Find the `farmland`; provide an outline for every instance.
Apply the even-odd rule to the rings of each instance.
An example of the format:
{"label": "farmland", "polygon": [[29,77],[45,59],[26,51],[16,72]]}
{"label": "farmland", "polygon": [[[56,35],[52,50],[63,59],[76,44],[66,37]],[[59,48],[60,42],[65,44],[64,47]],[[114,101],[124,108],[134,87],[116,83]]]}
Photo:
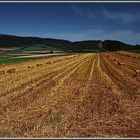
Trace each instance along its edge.
{"label": "farmland", "polygon": [[52,46],[47,46],[43,44],[35,44],[33,45],[28,45],[25,47],[26,46],[18,47],[6,47],[0,48],[1,53],[0,54],[0,64],[4,64],[16,62],[21,62],[38,58],[45,57],[61,55],[65,55],[67,53],[63,51],[59,48],[51,47]]}
{"label": "farmland", "polygon": [[[118,52],[82,53],[65,56],[59,56],[34,60],[17,63],[13,63],[0,66],[0,136],[3,137],[74,137],[127,137],[140,137],[140,81],[140,54],[122,51]],[[8,69],[12,72],[7,73]]]}

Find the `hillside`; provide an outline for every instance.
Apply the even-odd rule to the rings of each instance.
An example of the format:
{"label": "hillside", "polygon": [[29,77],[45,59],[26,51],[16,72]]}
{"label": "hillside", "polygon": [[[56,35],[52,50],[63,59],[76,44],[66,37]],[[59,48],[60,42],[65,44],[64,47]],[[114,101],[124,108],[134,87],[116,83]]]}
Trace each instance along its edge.
{"label": "hillside", "polygon": [[105,48],[107,50],[112,51],[116,51],[125,50],[129,50],[134,48],[136,46],[134,46],[127,44],[124,43],[119,41],[113,40],[106,40],[103,42],[103,46],[102,44],[103,48]]}
{"label": "hillside", "polygon": [[45,53],[49,53],[50,51],[57,52],[63,52],[62,49],[61,49],[57,47],[44,45],[45,44],[34,44],[32,45],[27,46],[29,47],[25,47],[15,50],[6,52],[8,53],[6,54],[12,54],[21,53],[25,54],[32,53],[30,54],[40,53],[38,54]]}
{"label": "hillside", "polygon": [[0,47],[16,47],[28,45],[35,44],[43,43],[46,41],[44,39],[36,37],[22,37],[10,35],[0,35]]}
{"label": "hillside", "polygon": [[97,52],[101,51],[101,47],[100,49],[99,44],[101,41],[99,40],[88,40],[84,41],[80,41],[74,42],[71,43],[71,47],[70,47],[73,52]]}
{"label": "hillside", "polygon": [[[32,51],[36,50],[43,51],[45,50],[50,51],[56,51],[56,50],[64,52],[97,52],[104,51],[104,49],[108,51],[118,51],[125,50],[129,51],[129,50],[133,51],[134,50],[139,52],[140,48],[140,45],[132,45],[126,44],[122,42],[115,40],[107,40],[103,41],[99,40],[89,40],[72,42],[67,40],[59,39],[46,38],[32,37],[24,37],[8,35],[0,35],[0,51],[2,47],[3,48],[11,48],[16,47],[16,50],[20,49],[20,51],[24,51],[24,50],[28,51]],[[100,46],[100,43],[102,43],[102,46]]]}
{"label": "hillside", "polygon": [[[69,41],[57,39],[44,38],[34,37],[22,37],[18,36],[6,35],[0,35],[0,48],[14,48],[12,47],[24,48],[24,49],[29,47],[31,48],[32,45],[36,45],[37,48],[39,43],[39,47],[41,45],[43,46],[40,48],[44,49],[43,45],[44,46],[48,48],[50,48],[50,46],[52,50],[66,51],[70,50],[68,48],[66,49],[65,47],[67,43],[68,45]],[[32,51],[30,49],[28,50]],[[34,51],[34,48],[33,49]]]}

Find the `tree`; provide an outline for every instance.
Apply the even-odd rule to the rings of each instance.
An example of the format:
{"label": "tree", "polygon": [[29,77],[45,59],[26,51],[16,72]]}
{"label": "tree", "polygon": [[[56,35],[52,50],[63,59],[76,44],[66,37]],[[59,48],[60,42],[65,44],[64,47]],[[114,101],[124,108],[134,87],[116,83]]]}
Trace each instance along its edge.
{"label": "tree", "polygon": [[51,51],[48,53],[53,54],[53,51],[49,50]]}

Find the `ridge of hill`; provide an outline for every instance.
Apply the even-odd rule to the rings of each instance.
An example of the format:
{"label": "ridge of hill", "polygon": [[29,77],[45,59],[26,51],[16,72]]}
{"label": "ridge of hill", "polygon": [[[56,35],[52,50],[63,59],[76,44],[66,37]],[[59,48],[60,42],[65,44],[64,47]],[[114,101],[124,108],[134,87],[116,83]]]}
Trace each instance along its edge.
{"label": "ridge of hill", "polygon": [[[0,34],[0,50],[6,48],[13,48],[15,47],[21,50],[25,49],[25,50],[29,50],[31,51],[33,49],[38,50],[39,47],[39,50],[52,50],[52,51],[56,50],[66,52],[91,52],[108,51],[112,51],[129,50],[140,50],[140,45],[132,45],[124,43],[120,41],[114,40],[107,40],[103,41],[99,40],[90,40],[78,41],[72,42],[68,40],[58,39],[49,38],[31,37],[23,37],[19,36],[9,35]],[[31,49],[27,49],[28,47]],[[33,46],[35,47],[32,47]]]}

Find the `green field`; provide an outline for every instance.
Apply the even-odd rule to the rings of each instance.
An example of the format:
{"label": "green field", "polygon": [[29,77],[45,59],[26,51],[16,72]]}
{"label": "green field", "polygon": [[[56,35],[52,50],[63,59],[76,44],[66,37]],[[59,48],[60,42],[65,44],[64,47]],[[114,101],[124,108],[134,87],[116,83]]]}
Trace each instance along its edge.
{"label": "green field", "polygon": [[6,59],[0,59],[0,64],[5,64],[12,63],[21,62],[34,59],[36,58],[8,58]]}
{"label": "green field", "polygon": [[34,57],[26,58],[17,58],[17,56],[30,55],[48,54],[49,54],[51,50],[54,54],[57,53],[65,53],[60,49],[55,47],[47,46],[43,44],[36,44],[34,45],[26,46],[22,48],[16,50],[8,51],[0,55],[0,64],[4,64],[13,63],[27,61],[29,60],[42,58],[47,57],[51,57],[49,56]]}
{"label": "green field", "polygon": [[14,50],[12,51],[8,51],[5,53],[3,54],[6,55],[15,54],[19,53],[17,54],[22,53],[27,53],[28,54],[32,52],[30,51],[37,52],[41,52],[45,51],[46,52],[52,51],[56,52],[54,51],[59,52],[64,52],[60,49],[55,47],[49,46],[47,46],[43,44],[38,44],[34,45],[26,46],[21,49]]}
{"label": "green field", "polygon": [[71,54],[65,53],[58,55],[57,54],[55,55],[46,56],[36,57],[22,58],[6,58],[0,59],[0,64],[5,64],[14,63],[27,61],[31,60],[35,60],[40,59],[52,57],[63,56],[68,55],[72,55],[72,52]]}

